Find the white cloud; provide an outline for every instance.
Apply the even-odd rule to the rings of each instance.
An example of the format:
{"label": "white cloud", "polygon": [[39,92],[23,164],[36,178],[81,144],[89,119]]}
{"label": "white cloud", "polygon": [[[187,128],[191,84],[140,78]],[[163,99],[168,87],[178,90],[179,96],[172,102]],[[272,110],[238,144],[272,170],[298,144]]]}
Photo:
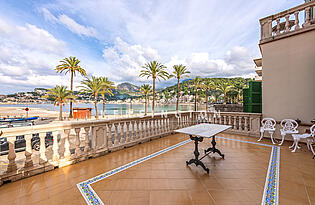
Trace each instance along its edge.
{"label": "white cloud", "polygon": [[251,76],[254,72],[254,66],[250,52],[245,47],[233,47],[231,50],[227,51],[225,57],[221,59],[214,59],[210,57],[209,53],[204,52],[194,53],[184,58],[180,58],[177,56],[172,57],[169,61],[163,61],[156,50],[149,47],[144,47],[140,45],[131,45],[117,37],[114,44],[114,46],[103,50],[103,56],[111,68],[115,69],[115,72],[111,72],[110,77],[114,80],[121,82],[126,81],[130,81],[137,84],[149,81],[145,78],[139,78],[140,70],[142,70],[142,66],[149,61],[157,60],[165,64],[167,67],[168,72],[172,72],[172,66],[176,64],[183,64],[187,66],[191,72],[191,76],[214,77],[224,77],[247,76]]}
{"label": "white cloud", "polygon": [[60,22],[61,23],[67,27],[70,31],[79,35],[84,35],[89,37],[93,37],[97,38],[98,36],[98,35],[97,31],[93,28],[91,27],[87,27],[80,24],[75,21],[66,15],[63,14],[58,17],[58,18]]}
{"label": "white cloud", "polygon": [[59,23],[63,25],[67,28],[72,32],[81,36],[85,36],[90,37],[99,38],[99,35],[97,31],[92,27],[82,25],[78,23],[74,20],[68,16],[64,14],[62,14],[57,17],[52,14],[47,8],[42,8],[41,11],[43,14],[45,19],[53,23]]}
{"label": "white cloud", "polygon": [[0,20],[0,37],[4,38],[13,43],[17,43],[20,45],[30,49],[38,49],[43,50],[47,52],[58,53],[62,52],[66,47],[66,45],[64,42],[57,39],[47,31],[30,24],[26,24],[25,26],[16,26],[12,25],[1,19]]}

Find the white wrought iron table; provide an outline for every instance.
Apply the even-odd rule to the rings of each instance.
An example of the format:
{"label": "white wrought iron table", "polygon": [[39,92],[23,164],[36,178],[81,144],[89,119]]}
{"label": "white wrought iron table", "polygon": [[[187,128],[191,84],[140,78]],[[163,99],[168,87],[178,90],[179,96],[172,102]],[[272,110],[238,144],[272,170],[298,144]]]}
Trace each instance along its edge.
{"label": "white wrought iron table", "polygon": [[[218,153],[224,160],[224,154],[222,154],[220,150],[219,150],[214,146],[216,146],[215,135],[216,135],[230,128],[231,128],[231,126],[223,125],[213,124],[201,123],[203,124],[199,124],[192,126],[176,130],[175,131],[175,132],[187,134],[191,137],[189,138],[194,141],[195,147],[194,153],[195,157],[195,158],[191,159],[188,161],[186,161],[187,166],[193,163],[197,166],[201,166],[207,173],[209,173],[209,169],[205,166],[201,160],[206,156],[210,154],[211,153]],[[198,144],[203,141],[203,138],[212,138],[212,143],[211,141],[212,146],[205,150],[205,155],[200,158],[199,159],[200,152],[199,154]]]}

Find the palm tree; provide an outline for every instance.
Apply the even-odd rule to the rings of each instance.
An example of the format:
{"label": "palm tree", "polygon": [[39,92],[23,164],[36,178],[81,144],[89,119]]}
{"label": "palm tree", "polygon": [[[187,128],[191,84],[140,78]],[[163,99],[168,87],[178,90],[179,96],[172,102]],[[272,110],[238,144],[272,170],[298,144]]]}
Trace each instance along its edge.
{"label": "palm tree", "polygon": [[226,103],[226,98],[227,92],[231,90],[232,87],[228,81],[222,80],[221,82],[217,84],[217,90],[218,90],[223,93],[224,97],[224,103]]}
{"label": "palm tree", "polygon": [[169,75],[165,70],[166,66],[156,61],[152,61],[148,63],[147,63],[143,66],[144,70],[141,70],[139,76],[141,77],[145,77],[149,78],[152,77],[153,83],[153,93],[152,110],[154,116],[155,107],[154,105],[155,103],[155,83],[156,79],[160,80],[161,78],[165,80],[169,77]]}
{"label": "palm tree", "polygon": [[177,96],[176,109],[178,113],[179,110],[179,83],[180,79],[186,77],[190,77],[187,75],[186,74],[190,73],[184,65],[180,64],[181,65],[175,65],[173,66],[174,70],[172,74],[169,76],[172,77],[177,78]]}
{"label": "palm tree", "polygon": [[[86,71],[82,67],[78,65],[81,62],[75,57],[71,57],[71,56],[69,57],[64,59],[60,61],[61,64],[56,66],[55,70],[56,70],[57,73],[62,73],[64,70],[66,75],[69,71],[71,76],[70,79],[71,82],[70,87],[71,95],[73,92],[73,77],[75,76],[76,72],[80,73],[81,75],[85,77],[86,75]],[[72,118],[73,116],[72,104],[72,100],[70,100],[70,111],[69,118]]]}
{"label": "palm tree", "polygon": [[82,86],[78,86],[79,89],[80,87],[80,92],[83,93],[89,94],[90,95],[90,99],[94,96],[95,114],[96,119],[98,119],[97,101],[98,96],[101,92],[103,87],[102,88],[102,83],[100,78],[92,76],[91,79],[87,77],[82,81],[81,82]]}
{"label": "palm tree", "polygon": [[205,88],[205,92],[206,98],[205,96],[206,100],[206,111],[208,111],[208,96],[209,90],[215,89],[215,85],[213,81],[212,80],[208,80],[204,82],[201,86],[204,90]]}
{"label": "palm tree", "polygon": [[194,80],[193,78],[193,86],[195,90],[195,94],[194,105],[194,111],[197,111],[197,95],[198,89],[201,85],[201,79],[198,75],[197,78],[196,76]]}
{"label": "palm tree", "polygon": [[147,110],[148,96],[152,91],[151,86],[147,84],[143,84],[140,88],[140,92],[144,94],[145,96],[145,115],[147,115]]}
{"label": "palm tree", "polygon": [[105,115],[105,94],[110,95],[108,96],[113,96],[112,89],[116,88],[115,87],[113,82],[108,80],[108,78],[106,77],[100,77],[101,84],[102,88],[100,92],[101,95],[103,100],[103,118]]}
{"label": "palm tree", "polygon": [[61,122],[62,118],[62,106],[64,106],[68,101],[75,98],[76,97],[72,95],[71,91],[67,90],[67,87],[65,86],[58,86],[58,85],[55,87],[50,89],[49,88],[46,96],[43,97],[48,98],[54,99],[54,105],[60,106],[59,119]]}

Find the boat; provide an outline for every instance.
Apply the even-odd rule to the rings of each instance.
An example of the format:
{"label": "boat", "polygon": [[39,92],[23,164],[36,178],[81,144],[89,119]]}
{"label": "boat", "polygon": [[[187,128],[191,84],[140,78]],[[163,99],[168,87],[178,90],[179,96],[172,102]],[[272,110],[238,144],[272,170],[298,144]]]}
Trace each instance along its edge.
{"label": "boat", "polygon": [[32,120],[36,120],[40,117],[29,117],[27,118],[14,118],[0,119],[0,122],[12,122],[27,121]]}

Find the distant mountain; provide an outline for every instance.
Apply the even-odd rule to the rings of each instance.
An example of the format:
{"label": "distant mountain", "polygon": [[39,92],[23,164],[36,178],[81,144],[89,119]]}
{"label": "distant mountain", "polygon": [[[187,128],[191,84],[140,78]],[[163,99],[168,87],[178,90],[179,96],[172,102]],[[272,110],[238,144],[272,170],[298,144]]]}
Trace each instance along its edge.
{"label": "distant mountain", "polygon": [[117,85],[117,89],[116,90],[121,94],[137,95],[139,94],[140,89],[141,88],[137,86],[127,82],[123,83]]}

